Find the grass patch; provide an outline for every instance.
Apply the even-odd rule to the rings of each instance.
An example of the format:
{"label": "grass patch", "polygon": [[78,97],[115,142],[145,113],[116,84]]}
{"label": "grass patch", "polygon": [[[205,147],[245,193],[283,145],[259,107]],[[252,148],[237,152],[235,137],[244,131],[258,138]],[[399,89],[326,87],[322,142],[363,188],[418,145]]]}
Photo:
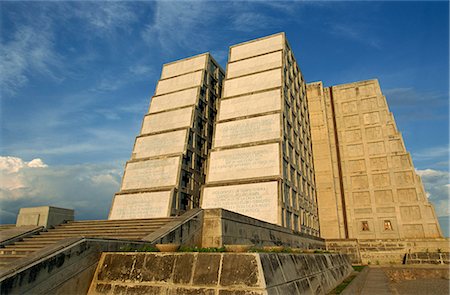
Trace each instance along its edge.
{"label": "grass patch", "polygon": [[159,250],[153,246],[151,245],[145,245],[141,247],[136,248],[136,246],[124,245],[126,246],[121,246],[119,249],[124,252],[159,252]]}
{"label": "grass patch", "polygon": [[216,248],[215,247],[207,248],[191,247],[183,246],[179,248],[177,252],[205,252],[209,253],[213,252],[217,252],[221,253],[222,252],[226,252],[224,247]]}
{"label": "grass patch", "polygon": [[[336,294],[341,294],[344,290],[351,282],[357,275],[358,274],[351,274],[350,276],[346,278],[343,282],[334,289],[327,294],[333,295]],[[360,272],[366,267],[363,265],[353,265],[352,267],[356,272]]]}
{"label": "grass patch", "polygon": [[353,265],[352,267],[355,271],[359,272],[363,270],[366,266],[364,265]]}

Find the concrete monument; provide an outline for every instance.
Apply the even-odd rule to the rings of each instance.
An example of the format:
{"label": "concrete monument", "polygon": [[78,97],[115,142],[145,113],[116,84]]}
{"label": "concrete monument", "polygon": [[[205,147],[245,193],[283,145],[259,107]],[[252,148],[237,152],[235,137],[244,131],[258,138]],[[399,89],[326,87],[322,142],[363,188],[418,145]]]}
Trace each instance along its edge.
{"label": "concrete monument", "polygon": [[230,47],[226,78],[219,107],[212,148],[208,162],[206,183],[202,189],[202,208],[223,208],[258,219],[287,227],[296,231],[318,236],[319,232],[312,149],[305,82],[284,34],[280,33]]}
{"label": "concrete monument", "polygon": [[144,117],[140,134],[136,139],[131,158],[126,165],[120,191],[115,195],[108,219],[123,219],[165,217],[178,214],[193,208],[199,207],[200,189],[205,180],[205,173],[204,164],[211,146],[213,129],[216,113],[216,104],[221,92],[222,83],[224,72],[210,54],[206,53],[164,65],[148,112]]}
{"label": "concrete monument", "polygon": [[390,239],[435,238],[443,237],[433,207],[428,201],[420,178],[415,172],[411,158],[405,147],[402,137],[396,126],[394,118],[388,107],[377,80],[369,80],[329,87],[323,87],[321,82],[312,83],[307,86],[310,115],[319,208],[321,234],[323,238],[340,239]]}

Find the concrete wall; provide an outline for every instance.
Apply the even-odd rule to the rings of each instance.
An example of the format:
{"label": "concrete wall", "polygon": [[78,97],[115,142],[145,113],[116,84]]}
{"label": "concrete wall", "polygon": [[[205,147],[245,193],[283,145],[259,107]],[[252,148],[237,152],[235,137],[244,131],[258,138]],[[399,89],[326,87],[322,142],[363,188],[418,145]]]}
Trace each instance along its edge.
{"label": "concrete wall", "polygon": [[221,247],[227,244],[252,244],[256,246],[273,245],[281,245],[289,247],[308,249],[323,249],[325,246],[324,240],[320,238],[300,233],[295,232],[286,228],[270,223],[255,219],[229,211],[221,209],[204,210],[203,220],[202,247]]}
{"label": "concrete wall", "polygon": [[146,253],[103,253],[102,257],[89,290],[89,294],[187,294],[220,295],[243,294],[252,295],[275,294],[324,294],[331,290],[350,274],[352,269],[348,259],[345,255],[335,254],[317,254],[313,255],[297,254],[257,253]]}
{"label": "concrete wall", "polygon": [[441,252],[417,252],[413,253],[410,253],[406,254],[405,260],[405,264],[450,264],[450,253],[448,252],[443,253]]}
{"label": "concrete wall", "polygon": [[449,239],[408,239],[372,240],[348,239],[346,240],[330,239],[325,240],[326,244],[327,250],[343,253],[348,255],[354,264],[360,263],[365,264],[403,264],[406,254],[417,252],[432,252],[436,253],[441,252],[450,252],[450,243]]}

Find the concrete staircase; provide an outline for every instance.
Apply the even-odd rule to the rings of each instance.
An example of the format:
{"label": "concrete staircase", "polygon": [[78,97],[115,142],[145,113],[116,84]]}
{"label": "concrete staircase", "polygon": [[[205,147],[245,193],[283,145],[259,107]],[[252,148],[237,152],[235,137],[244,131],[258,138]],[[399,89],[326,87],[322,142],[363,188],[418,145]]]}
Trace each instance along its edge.
{"label": "concrete staircase", "polygon": [[151,233],[173,220],[173,218],[157,218],[153,219],[112,220],[77,221],[74,221],[60,225],[56,227],[22,239],[23,240],[5,246],[4,248],[0,248],[0,268],[8,268],[8,265],[18,259],[26,257],[29,255],[54,244],[64,239],[76,237],[91,237],[130,240],[140,240]]}

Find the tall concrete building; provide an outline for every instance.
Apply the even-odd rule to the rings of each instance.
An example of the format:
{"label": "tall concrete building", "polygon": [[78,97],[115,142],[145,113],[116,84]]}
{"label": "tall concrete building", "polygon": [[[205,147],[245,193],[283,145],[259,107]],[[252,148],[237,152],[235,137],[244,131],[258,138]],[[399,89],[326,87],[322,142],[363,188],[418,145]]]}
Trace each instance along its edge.
{"label": "tall concrete building", "polygon": [[223,208],[289,228],[296,231],[318,236],[319,229],[309,117],[306,96],[306,85],[285,35],[281,33],[232,46],[230,50],[222,98],[220,102],[212,149],[208,160],[206,183],[202,190],[202,208]]}
{"label": "tall concrete building", "polygon": [[387,239],[436,238],[443,237],[433,207],[427,200],[420,177],[416,174],[411,158],[405,147],[402,137],[396,126],[394,118],[388,107],[377,80],[369,80],[329,87],[323,87],[321,82],[308,84],[307,91],[310,116],[319,209],[321,236],[328,239]]}
{"label": "tall concrete building", "polygon": [[170,63],[164,65],[148,112],[144,117],[140,133],[136,138],[131,158],[126,164],[120,191],[115,195],[108,219],[122,219],[164,217],[174,215],[199,206],[200,188],[205,181],[205,162],[212,143],[213,128],[216,114],[216,107],[222,88],[222,81],[224,77],[224,72],[215,60],[207,53]]}

